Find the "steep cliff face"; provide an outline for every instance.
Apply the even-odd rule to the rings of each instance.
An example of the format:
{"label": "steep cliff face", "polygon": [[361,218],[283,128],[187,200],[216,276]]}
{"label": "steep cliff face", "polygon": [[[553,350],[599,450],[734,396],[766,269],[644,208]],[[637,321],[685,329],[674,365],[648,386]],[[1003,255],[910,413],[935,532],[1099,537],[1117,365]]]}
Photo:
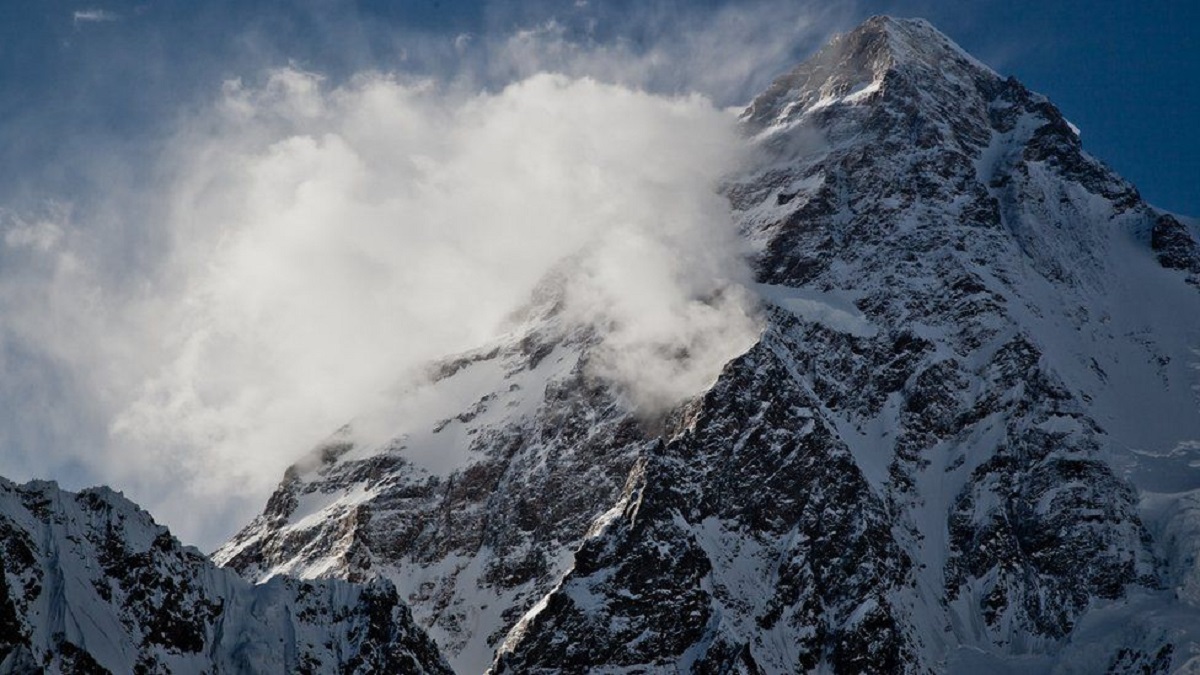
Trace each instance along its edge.
{"label": "steep cliff face", "polygon": [[70,494],[47,482],[19,485],[0,480],[0,673],[165,673],[252,672],[365,673],[376,672],[451,673],[431,640],[413,622],[409,611],[384,579],[362,586],[336,580],[303,581],[279,578],[258,587],[180,543],[146,514],[118,494],[101,488]]}
{"label": "steep cliff face", "polygon": [[1169,468],[1144,456],[1190,447],[1200,424],[1196,395],[1197,296],[1186,273],[1195,233],[1143,203],[1132,186],[1083,152],[1076,131],[1049,102],[978,64],[924,22],[873,19],[774,84],[744,115],[772,165],[732,187],[748,236],[760,245],[759,276],[783,298],[803,288],[801,314],[835,329],[831,311],[807,302],[811,294],[853,305],[874,334],[833,336],[814,327],[793,352],[809,382],[890,504],[900,545],[920,564],[905,595],[906,616],[933,624],[914,628],[935,665],[946,651],[963,644],[997,654],[1053,652],[1090,606],[1161,587],[1156,550],[1140,514],[1137,486],[1156,491]]}
{"label": "steep cliff face", "polygon": [[788,343],[799,322],[780,314],[759,345],[729,365],[715,386],[683,411],[679,429],[643,453],[616,507],[596,522],[589,537],[576,552],[573,569],[541,605],[525,617],[502,648],[496,672],[581,672],[597,662],[613,668],[682,668],[682,672],[729,672],[739,664],[773,672],[808,670],[827,662],[851,671],[872,667],[896,670],[916,656],[913,648],[890,597],[906,580],[914,563],[894,540],[886,503],[870,486],[811,391],[794,376]]}
{"label": "steep cliff face", "polygon": [[387,441],[364,443],[350,428],[290,471],[262,515],[215,555],[256,581],[280,575],[392,580],[459,672],[681,672],[714,673],[1021,671],[1067,665],[1088,672],[1165,672],[1194,666],[1200,473],[1200,252],[1194,223],[1154,210],[1128,183],[1083,151],[1077,131],[1050,102],[977,62],[925,22],[877,17],[836,40],[767,89],[742,116],[758,152],[756,166],[731,179],[726,190],[753,251],[765,327],[759,343],[727,365],[711,388],[665,416],[638,416],[588,365],[596,343],[586,328],[565,326],[547,300],[508,339],[440,365],[405,401]]}

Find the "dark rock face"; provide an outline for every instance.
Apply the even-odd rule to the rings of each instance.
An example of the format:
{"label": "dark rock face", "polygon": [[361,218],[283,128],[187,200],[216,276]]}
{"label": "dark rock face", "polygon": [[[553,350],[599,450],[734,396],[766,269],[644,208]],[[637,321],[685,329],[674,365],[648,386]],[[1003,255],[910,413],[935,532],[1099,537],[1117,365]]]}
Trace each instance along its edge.
{"label": "dark rock face", "polygon": [[[765,657],[770,671],[807,671],[827,662],[843,673],[878,667],[897,673],[916,666],[902,618],[887,598],[905,579],[911,562],[892,540],[885,505],[870,488],[806,390],[792,378],[776,350],[784,346],[769,335],[749,353],[731,363],[715,386],[683,414],[683,428],[645,454],[626,488],[617,512],[578,549],[573,569],[540,610],[516,629],[519,636],[496,662],[496,673],[585,671],[590,662],[617,666],[670,668],[681,662],[715,673],[739,663],[752,672]],[[794,652],[784,660],[767,648],[769,639],[790,641]]]}
{"label": "dark rock face", "polygon": [[413,623],[410,614],[387,581],[361,586],[335,581],[275,580],[259,588],[216,566],[198,551],[183,546],[142,511],[111,490],[93,488],[74,495],[45,482],[19,486],[0,481],[0,540],[4,577],[0,586],[0,671],[94,673],[240,672],[451,673],[432,642]]}
{"label": "dark rock face", "polygon": [[1139,673],[1143,675],[1158,675],[1171,672],[1171,666],[1174,648],[1171,644],[1165,644],[1156,651],[1149,653],[1123,647],[1115,656],[1110,666],[1106,672],[1112,675],[1123,673]]}
{"label": "dark rock face", "polygon": [[[661,419],[640,417],[588,369],[595,341],[557,325],[552,309],[498,344],[439,366],[425,390],[471,394],[420,418],[381,444],[364,444],[348,432],[289,473],[262,515],[217,554],[218,560],[257,580],[277,574],[392,579],[461,672],[586,673],[598,668],[645,673],[978,672],[978,667],[1166,672],[1188,668],[1200,621],[1194,562],[1198,538],[1200,415],[1194,335],[1200,334],[1200,298],[1173,269],[1197,276],[1197,243],[1186,225],[1147,206],[1132,186],[1084,152],[1077,132],[1051,103],[975,61],[925,22],[876,17],[836,41],[772,85],[742,116],[759,153],[757,165],[725,186],[753,253],[765,324],[760,343],[729,363],[713,386]],[[1136,482],[1169,464],[1173,488],[1162,495]]]}
{"label": "dark rock face", "polygon": [[[1003,348],[989,367],[995,381],[1021,388],[1012,394],[1021,410],[1008,415],[1004,442],[987,461],[977,467],[952,506],[949,523],[950,557],[947,566],[947,597],[952,600],[975,579],[988,579],[979,588],[979,609],[988,625],[997,626],[1008,616],[1027,629],[1058,638],[1066,636],[1093,598],[1119,599],[1131,583],[1153,588],[1158,586],[1157,566],[1148,536],[1137,514],[1137,495],[1130,485],[1118,479],[1107,465],[1097,459],[1100,432],[1063,387],[1035,367],[1038,355],[1034,346],[1019,341]],[[1070,420],[1077,427],[1069,431],[1050,431],[1045,428],[1051,419]]]}
{"label": "dark rock face", "polygon": [[1183,224],[1170,215],[1163,215],[1155,220],[1151,233],[1151,247],[1156,253],[1159,261],[1165,268],[1182,270],[1190,273],[1189,280],[1195,284],[1200,273],[1200,245]]}

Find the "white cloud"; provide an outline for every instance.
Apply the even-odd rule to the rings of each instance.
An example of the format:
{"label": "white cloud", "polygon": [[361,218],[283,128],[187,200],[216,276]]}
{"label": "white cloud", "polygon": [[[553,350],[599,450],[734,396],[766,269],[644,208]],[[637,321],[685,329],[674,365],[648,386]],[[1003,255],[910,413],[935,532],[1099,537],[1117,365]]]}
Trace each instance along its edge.
{"label": "white cloud", "polygon": [[726,360],[750,345],[757,331],[741,249],[715,185],[745,151],[733,115],[711,101],[727,104],[787,65],[789,45],[819,31],[807,6],[768,2],[697,16],[628,16],[648,35],[643,42],[598,37],[551,22],[521,33],[409,42],[411,64],[450,58],[460,72],[440,81],[369,71],[338,81],[291,66],[230,80],[177,127],[149,171],[127,171],[144,156],[110,153],[102,138],[77,141],[94,191],[31,214],[0,213],[0,397],[16,402],[0,413],[0,443],[6,454],[0,473],[79,478],[120,487],[189,540],[212,546],[255,513],[285,468],[318,439],[376,404],[401,374],[429,359],[480,345],[555,265],[566,271],[567,318],[596,323],[605,333],[596,367],[642,408],[661,408],[703,388]]}
{"label": "white cloud", "polygon": [[120,17],[116,13],[102,9],[92,8],[88,8],[73,11],[73,22],[77,25],[81,23],[97,23],[117,21]]}
{"label": "white cloud", "polygon": [[737,164],[744,148],[733,117],[699,96],[663,97],[586,79],[539,74],[490,94],[463,96],[423,81],[366,73],[337,88],[302,70],[273,71],[259,88],[228,82],[214,108],[181,132],[171,153],[173,179],[163,189],[172,250],[151,278],[123,289],[98,284],[97,270],[113,264],[67,245],[70,223],[11,229],[5,238],[38,248],[52,263],[35,303],[14,301],[7,328],[87,377],[110,414],[112,436],[96,460],[105,479],[146,492],[170,482],[184,498],[150,507],[188,535],[204,532],[192,504],[251,494],[252,509],[307,446],[374,404],[401,374],[435,357],[481,345],[554,267],[566,261],[568,317],[607,327],[600,373],[622,385],[636,404],[661,406],[698,391],[726,361],[753,341],[752,303],[740,285],[747,275],[725,201],[714,192],[721,175]]}
{"label": "white cloud", "polygon": [[13,212],[0,212],[0,220],[6,221],[3,233],[4,243],[11,248],[31,248],[43,253],[50,251],[60,242],[64,234],[63,227],[57,223],[70,217],[62,204],[52,204],[50,216],[30,221]]}

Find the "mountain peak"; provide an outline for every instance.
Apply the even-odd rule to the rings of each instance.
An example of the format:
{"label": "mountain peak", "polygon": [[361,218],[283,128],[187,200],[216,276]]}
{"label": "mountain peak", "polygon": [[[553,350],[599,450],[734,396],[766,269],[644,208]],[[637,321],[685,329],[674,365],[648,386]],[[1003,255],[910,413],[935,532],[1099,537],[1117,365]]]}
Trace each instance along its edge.
{"label": "mountain peak", "polygon": [[885,15],[877,15],[868,19],[851,31],[833,38],[825,49],[840,47],[844,50],[871,49],[876,56],[886,59],[881,65],[885,67],[901,67],[914,64],[937,67],[948,61],[960,61],[989,73],[996,74],[990,68],[972,56],[968,52],[926,20],[921,18],[898,18]]}
{"label": "mountain peak", "polygon": [[[746,114],[757,151],[723,186],[750,252],[763,311],[761,339],[726,365],[705,391],[655,424],[639,418],[591,365],[604,356],[590,339],[534,327],[430,368],[435,375],[397,406],[391,440],[338,438],[285,478],[262,514],[216,555],[219,562],[257,581],[282,575],[387,578],[459,672],[833,672],[965,672],[1068,668],[1091,672],[1166,672],[1174,652],[1190,658],[1200,637],[1170,632],[1197,622],[1199,537],[1157,540],[1154,533],[1200,533],[1200,474],[1147,491],[1196,490],[1147,528],[1129,472],[1156,481],[1194,460],[1200,425],[1193,396],[1200,296],[1186,283],[1200,256],[1187,224],[1153,213],[1126,182],[1084,153],[1078,138],[1049,101],[988,70],[925,21],[875,17],[831,43],[775,83]],[[1171,549],[1170,578],[1159,576],[1158,544]]]}
{"label": "mountain peak", "polygon": [[777,79],[768,90],[752,102],[742,117],[753,126],[761,128],[786,124],[807,112],[837,103],[860,103],[884,87],[884,81],[890,72],[901,78],[919,78],[927,83],[931,77],[954,82],[1001,79],[994,71],[971,55],[926,20],[917,18],[909,19],[878,15],[870,18],[849,32],[834,36],[828,43],[790,72]]}

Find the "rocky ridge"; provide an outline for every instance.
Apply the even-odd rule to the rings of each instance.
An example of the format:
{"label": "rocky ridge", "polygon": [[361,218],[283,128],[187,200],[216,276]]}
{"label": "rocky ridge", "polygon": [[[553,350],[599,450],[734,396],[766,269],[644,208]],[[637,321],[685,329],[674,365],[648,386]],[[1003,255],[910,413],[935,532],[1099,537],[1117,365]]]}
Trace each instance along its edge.
{"label": "rocky ridge", "polygon": [[203,673],[226,672],[356,673],[397,672],[434,675],[452,672],[386,579],[360,586],[339,580],[300,580],[280,577],[255,586],[231,570],[219,568],[197,550],[181,545],[168,531],[119,494],[102,487],[71,494],[46,481],[20,485],[0,480],[0,673]]}

